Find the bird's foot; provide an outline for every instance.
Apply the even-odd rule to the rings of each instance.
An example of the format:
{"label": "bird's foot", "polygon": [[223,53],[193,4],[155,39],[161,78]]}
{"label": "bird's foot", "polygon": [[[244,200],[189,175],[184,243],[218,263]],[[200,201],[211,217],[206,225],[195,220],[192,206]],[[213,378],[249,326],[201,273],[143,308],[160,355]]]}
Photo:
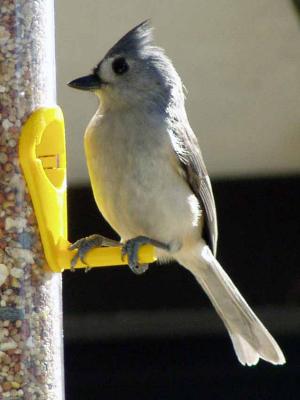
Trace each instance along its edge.
{"label": "bird's foot", "polygon": [[169,247],[168,245],[153,239],[143,236],[139,236],[125,242],[122,248],[122,260],[127,254],[128,260],[128,264],[130,268],[135,274],[140,275],[147,271],[148,267],[148,264],[139,264],[138,259],[138,254],[139,248],[143,245],[147,244],[151,244],[156,247],[161,248],[168,251]]}
{"label": "bird's foot", "polygon": [[[71,245],[69,246],[69,250],[73,250],[77,249],[77,253],[74,256],[71,261],[71,271],[74,271],[78,260],[80,259],[86,265],[84,258],[88,252],[92,249],[99,247],[116,246],[120,246],[120,243],[116,241],[102,236],[98,234],[93,234],[93,235],[79,239]],[[86,271],[88,271],[89,269],[88,265]]]}

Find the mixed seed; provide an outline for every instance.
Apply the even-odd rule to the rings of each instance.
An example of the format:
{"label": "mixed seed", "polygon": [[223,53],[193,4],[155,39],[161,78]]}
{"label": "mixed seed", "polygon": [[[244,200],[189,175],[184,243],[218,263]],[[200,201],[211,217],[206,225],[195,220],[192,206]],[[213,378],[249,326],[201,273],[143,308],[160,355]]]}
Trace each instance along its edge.
{"label": "mixed seed", "polygon": [[60,299],[61,279],[60,274],[52,274],[45,269],[45,261],[33,208],[19,164],[18,155],[18,144],[22,126],[28,117],[36,108],[54,102],[55,90],[53,52],[49,45],[49,35],[53,34],[51,8],[52,0],[1,0],[0,7],[0,399],[59,400],[63,398],[62,390],[61,309]]}

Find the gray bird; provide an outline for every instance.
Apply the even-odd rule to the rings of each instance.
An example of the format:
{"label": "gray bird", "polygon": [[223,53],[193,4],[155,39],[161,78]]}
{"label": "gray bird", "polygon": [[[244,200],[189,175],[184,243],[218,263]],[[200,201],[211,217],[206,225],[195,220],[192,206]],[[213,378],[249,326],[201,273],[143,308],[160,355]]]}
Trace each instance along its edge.
{"label": "gray bird", "polygon": [[[131,30],[113,46],[89,75],[70,81],[69,87],[94,92],[99,98],[99,107],[86,129],[84,140],[87,163],[95,200],[103,216],[120,236],[123,247],[123,255],[127,254],[130,268],[136,273],[144,273],[148,266],[138,264],[138,248],[148,242],[156,247],[159,261],[175,260],[191,272],[207,294],[228,331],[238,358],[243,365],[255,365],[261,358],[273,364],[285,364],[285,358],[277,343],[248,305],[230,278],[216,259],[217,240],[218,234],[215,204],[210,181],[196,137],[189,124],[184,105],[185,99],[182,82],[173,65],[162,49],[153,44],[152,29],[149,22],[145,21]],[[98,235],[93,235],[78,241],[70,247],[78,251],[72,262],[73,267],[79,258],[83,259],[88,250],[94,247],[121,244]]]}

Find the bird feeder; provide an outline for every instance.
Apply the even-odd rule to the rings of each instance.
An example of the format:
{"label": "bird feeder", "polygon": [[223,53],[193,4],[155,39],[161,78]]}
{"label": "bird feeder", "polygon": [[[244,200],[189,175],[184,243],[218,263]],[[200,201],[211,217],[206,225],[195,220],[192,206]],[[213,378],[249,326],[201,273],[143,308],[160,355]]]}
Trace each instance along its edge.
{"label": "bird feeder", "polygon": [[34,210],[28,188],[23,176],[19,160],[19,148],[20,136],[25,122],[34,111],[43,105],[51,106],[55,105],[55,68],[54,45],[53,0],[2,0],[0,10],[0,151],[0,291],[0,399],[52,399],[60,400],[64,398],[63,372],[61,285],[61,275],[51,273],[45,267],[46,261]]}
{"label": "bird feeder", "polygon": [[[64,400],[62,328],[61,274],[57,273],[70,268],[70,262],[76,251],[70,251],[67,233],[67,201],[65,135],[62,111],[56,106],[55,80],[54,19],[53,0],[1,0],[0,12],[0,192],[0,398],[32,400]],[[89,267],[127,264],[121,257],[121,247],[93,249],[85,259]],[[148,263],[156,260],[152,246],[144,246],[139,253],[141,263]],[[76,268],[88,266],[78,261]]]}
{"label": "bird feeder", "polygon": [[[51,108],[40,108],[31,115],[23,127],[19,146],[20,161],[32,200],[38,223],[43,246],[48,265],[53,272],[61,272],[65,269],[70,269],[71,261],[77,250],[69,251],[70,243],[67,238],[67,203],[65,134],[63,116],[58,106]],[[104,247],[91,250],[85,257],[85,263],[79,260],[74,268],[98,267],[107,266],[126,265],[127,261],[121,257],[121,247]],[[155,261],[154,250],[152,246],[143,246],[139,253],[140,263],[149,263]]]}

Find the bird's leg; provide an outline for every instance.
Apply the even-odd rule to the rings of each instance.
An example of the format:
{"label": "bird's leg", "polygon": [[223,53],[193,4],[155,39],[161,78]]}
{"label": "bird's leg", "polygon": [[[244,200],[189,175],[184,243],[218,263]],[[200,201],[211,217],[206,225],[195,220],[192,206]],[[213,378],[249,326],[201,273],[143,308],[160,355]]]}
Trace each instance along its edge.
{"label": "bird's leg", "polygon": [[138,264],[138,253],[140,246],[146,244],[150,244],[156,247],[169,251],[170,247],[169,245],[147,237],[143,236],[138,236],[125,242],[122,248],[122,258],[123,260],[126,254],[128,258],[128,264],[130,268],[134,273],[139,275],[145,273],[148,268],[148,264]]}
{"label": "bird's leg", "polygon": [[104,237],[98,234],[93,234],[93,235],[79,239],[71,245],[69,246],[69,250],[77,249],[78,250],[74,257],[72,258],[71,263],[71,270],[74,271],[76,264],[79,258],[86,265],[84,258],[87,253],[92,249],[99,247],[103,247],[112,246],[116,247],[121,245],[120,242]]}

